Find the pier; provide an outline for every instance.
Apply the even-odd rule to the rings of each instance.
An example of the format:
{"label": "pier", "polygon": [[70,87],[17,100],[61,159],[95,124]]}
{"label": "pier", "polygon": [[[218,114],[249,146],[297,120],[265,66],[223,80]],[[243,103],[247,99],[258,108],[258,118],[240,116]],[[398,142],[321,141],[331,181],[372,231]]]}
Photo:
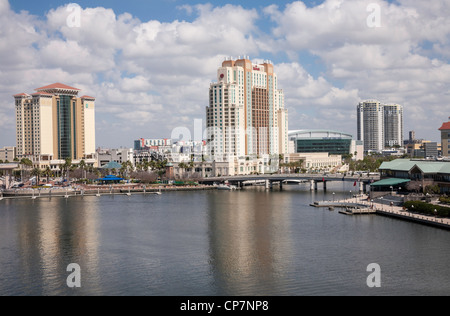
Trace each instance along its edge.
{"label": "pier", "polygon": [[450,218],[441,218],[434,216],[425,215],[411,212],[405,209],[401,206],[389,205],[378,203],[374,201],[369,202],[367,196],[357,196],[350,199],[333,202],[331,201],[315,202],[309,206],[317,208],[329,208],[330,210],[336,208],[341,209],[338,213],[346,215],[378,215],[407,221],[443,229],[450,230]]}

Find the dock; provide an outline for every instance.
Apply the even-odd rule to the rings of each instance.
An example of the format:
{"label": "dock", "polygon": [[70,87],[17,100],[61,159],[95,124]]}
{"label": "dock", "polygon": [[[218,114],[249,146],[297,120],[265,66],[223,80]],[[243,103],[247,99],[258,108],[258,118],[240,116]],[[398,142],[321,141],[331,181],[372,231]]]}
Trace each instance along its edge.
{"label": "dock", "polygon": [[347,209],[339,211],[340,214],[349,215],[372,215],[377,214],[377,211],[373,209],[368,208],[364,209],[360,209],[356,208],[357,209]]}
{"label": "dock", "polygon": [[332,202],[331,201],[315,202],[309,205],[316,208],[328,208],[333,211],[336,208],[341,209],[338,213],[346,215],[376,215],[393,218],[442,229],[450,230],[450,218],[443,218],[411,212],[400,206],[384,205],[386,204],[364,202],[364,199],[358,198],[353,198],[348,200]]}

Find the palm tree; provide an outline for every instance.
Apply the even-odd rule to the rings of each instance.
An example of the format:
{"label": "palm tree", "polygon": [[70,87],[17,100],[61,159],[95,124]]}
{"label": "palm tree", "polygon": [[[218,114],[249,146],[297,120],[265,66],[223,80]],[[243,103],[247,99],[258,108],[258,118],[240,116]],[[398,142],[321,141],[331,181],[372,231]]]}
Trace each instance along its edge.
{"label": "palm tree", "polygon": [[[67,181],[68,177],[68,174],[69,170],[72,166],[72,159],[70,158],[66,158],[65,161],[65,163],[61,166],[62,170],[65,174],[65,178]],[[63,175],[62,176],[63,178]]]}
{"label": "palm tree", "polygon": [[23,167],[25,167],[27,169],[33,166],[33,164],[31,160],[27,158],[23,158],[19,163],[22,167],[21,168],[21,178],[22,182],[24,182],[23,179],[23,175],[22,170],[23,172]]}
{"label": "palm tree", "polygon": [[81,160],[79,164],[78,168],[81,169],[84,180],[86,177],[86,173],[87,165],[85,161],[83,160]]}
{"label": "palm tree", "polygon": [[[178,164],[178,168],[184,171],[184,170],[188,168],[188,165],[182,162]],[[184,172],[183,172],[180,177],[181,178],[185,177],[184,176]]]}
{"label": "palm tree", "polygon": [[40,177],[42,174],[42,170],[41,172],[40,168],[34,168],[31,173],[32,176],[36,177],[37,180],[36,183],[38,186],[40,183]]}
{"label": "palm tree", "polygon": [[49,183],[49,179],[52,175],[52,172],[49,166],[48,165],[44,171],[43,171],[42,175],[46,177],[47,179],[47,184]]}

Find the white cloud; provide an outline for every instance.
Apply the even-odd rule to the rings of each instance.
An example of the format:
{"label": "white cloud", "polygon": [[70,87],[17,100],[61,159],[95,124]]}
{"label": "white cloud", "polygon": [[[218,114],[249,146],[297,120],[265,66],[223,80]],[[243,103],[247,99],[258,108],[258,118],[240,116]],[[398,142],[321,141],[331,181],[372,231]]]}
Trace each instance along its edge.
{"label": "white cloud", "polygon": [[[438,139],[437,126],[448,117],[450,70],[450,3],[446,0],[421,1],[417,0],[377,1],[381,9],[381,28],[371,28],[367,26],[368,6],[373,0],[327,0],[318,6],[308,7],[301,1],[293,2],[281,9],[274,4],[262,9],[250,9],[228,4],[216,7],[210,4],[178,7],[190,15],[191,22],[177,20],[166,22],[156,20],[142,21],[127,13],[118,15],[113,9],[99,7],[80,10],[80,27],[70,27],[67,23],[69,12],[66,5],[49,11],[45,17],[35,17],[26,12],[18,13],[12,11],[7,0],[0,0],[0,129],[13,128],[12,94],[23,92],[32,93],[34,88],[55,82],[62,82],[82,89],[82,93],[97,97],[98,143],[110,146],[131,145],[134,137],[166,137],[174,127],[189,125],[194,118],[204,118],[210,81],[215,80],[216,71],[225,57],[248,55],[261,59],[275,59],[280,61],[275,65],[280,87],[284,90],[292,128],[325,128],[338,129],[355,134],[356,126],[355,115],[357,102],[362,99],[377,98],[384,102],[395,102],[405,105],[406,129],[416,129],[419,137]],[[309,73],[306,69],[314,66],[299,58],[303,52],[313,55],[322,66],[322,72]],[[0,133],[0,146],[13,144],[12,133],[7,137]],[[261,24],[274,26],[271,31],[263,30]]]}

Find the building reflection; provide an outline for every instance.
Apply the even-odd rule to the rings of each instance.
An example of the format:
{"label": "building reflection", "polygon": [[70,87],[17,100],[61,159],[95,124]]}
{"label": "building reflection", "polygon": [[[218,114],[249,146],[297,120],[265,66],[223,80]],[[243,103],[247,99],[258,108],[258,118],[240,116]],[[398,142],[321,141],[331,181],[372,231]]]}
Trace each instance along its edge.
{"label": "building reflection", "polygon": [[62,198],[54,198],[33,201],[33,206],[27,205],[27,209],[19,219],[25,222],[18,224],[21,229],[18,233],[22,267],[22,274],[26,283],[34,283],[41,284],[41,289],[33,289],[43,295],[59,295],[71,290],[67,287],[66,280],[70,273],[65,270],[70,263],[76,263],[80,265],[82,282],[85,281],[90,285],[84,288],[87,292],[99,293],[100,287],[98,274],[99,264],[98,252],[99,248],[98,223],[98,209],[97,200],[93,199],[88,202],[89,207],[85,207],[87,198],[74,198],[68,201]]}
{"label": "building reflection", "polygon": [[[282,276],[289,262],[292,246],[290,221],[292,208],[290,195],[282,192],[274,192],[266,191],[260,188],[252,188],[247,190],[255,190],[254,194],[249,194],[244,191],[232,192],[219,192],[209,195],[209,215],[210,259],[215,281],[224,292],[218,295],[270,295],[277,292],[277,288],[281,288]],[[254,293],[254,289],[266,289],[267,293]]]}

